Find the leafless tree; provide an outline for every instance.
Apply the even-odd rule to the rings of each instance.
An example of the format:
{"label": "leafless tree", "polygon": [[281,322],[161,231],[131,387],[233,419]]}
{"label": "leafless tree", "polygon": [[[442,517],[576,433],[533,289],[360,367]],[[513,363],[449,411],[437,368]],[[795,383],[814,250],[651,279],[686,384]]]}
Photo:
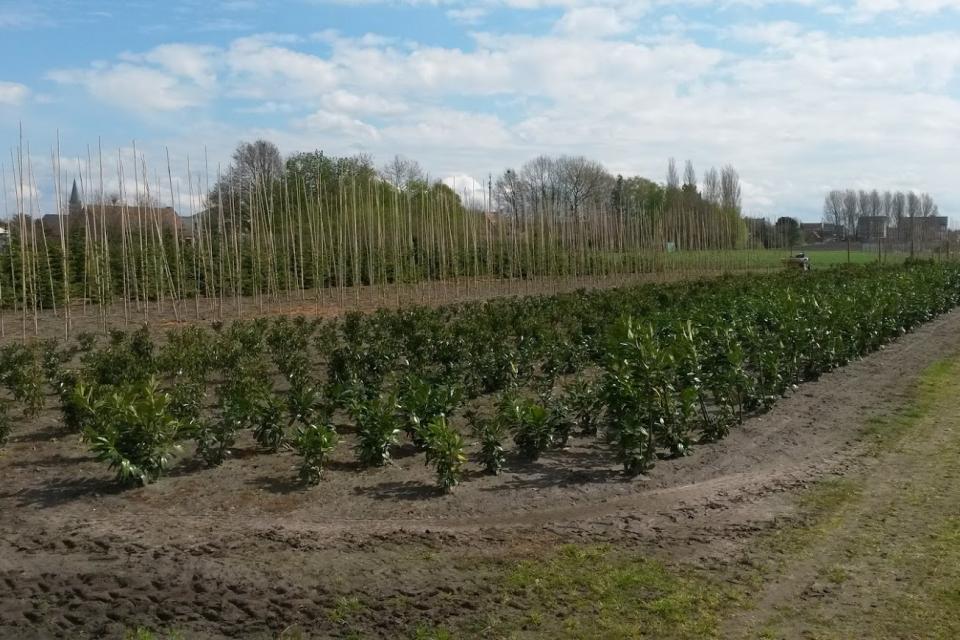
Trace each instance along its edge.
{"label": "leafless tree", "polygon": [[666,178],[666,186],[668,190],[675,189],[679,189],[680,185],[680,179],[675,159],[671,157],[668,161],[668,164]]}
{"label": "leafless tree", "polygon": [[857,192],[851,189],[843,192],[843,214],[844,226],[848,235],[852,235],[856,232],[857,222],[860,216],[859,200]]}
{"label": "leafless tree", "polygon": [[715,168],[711,168],[704,174],[703,181],[703,199],[707,202],[716,206],[719,206],[721,202],[721,190],[719,174]]}
{"label": "leafless tree", "polygon": [[907,215],[907,199],[904,193],[899,191],[892,195],[890,214],[896,225],[899,227]]}
{"label": "leafless tree", "polygon": [[889,191],[885,191],[882,196],[882,214],[888,218],[888,221],[893,219],[893,194]]}
{"label": "leafless tree", "polygon": [[730,165],[726,165],[721,171],[720,179],[721,195],[721,204],[722,208],[739,213],[741,208],[741,187],[739,175],[735,168]]}
{"label": "leafless tree", "polygon": [[234,152],[232,157],[233,163],[231,169],[232,178],[243,182],[267,184],[281,177],[283,173],[283,161],[279,150],[275,144],[266,140],[259,139],[251,143],[241,142]]}
{"label": "leafless tree", "polygon": [[597,209],[609,203],[611,193],[616,182],[614,177],[599,163],[580,156],[563,156],[556,158],[541,155],[525,163],[518,171],[508,170],[497,180],[496,187],[497,200],[503,210],[515,216],[537,212],[566,213],[574,215],[584,215],[587,210]]}
{"label": "leafless tree", "polygon": [[838,190],[832,190],[826,195],[824,203],[824,223],[833,224],[836,230],[843,228],[844,224],[844,195],[842,191]]}
{"label": "leafless tree", "polygon": [[939,213],[938,208],[932,197],[927,193],[923,193],[919,196],[920,202],[920,216],[927,217],[935,216]]}
{"label": "leafless tree", "polygon": [[695,190],[697,186],[697,177],[691,160],[687,160],[685,164],[684,177],[684,182],[683,180],[684,187],[690,187]]}
{"label": "leafless tree", "polygon": [[502,176],[498,178],[494,187],[495,191],[494,195],[497,203],[502,212],[517,218],[524,213],[524,207],[526,200],[525,185],[519,176],[517,172],[512,169],[507,169]]}
{"label": "leafless tree", "polygon": [[425,181],[425,175],[421,167],[417,161],[396,154],[393,159],[382,167],[381,172],[381,177],[386,181],[392,185],[399,191],[406,191],[412,184]]}
{"label": "leafless tree", "polygon": [[571,157],[563,156],[556,160],[556,174],[560,181],[561,191],[568,207],[575,216],[580,215],[582,208],[586,205],[596,205],[605,200],[613,187],[614,178],[600,163],[586,159],[582,156]]}

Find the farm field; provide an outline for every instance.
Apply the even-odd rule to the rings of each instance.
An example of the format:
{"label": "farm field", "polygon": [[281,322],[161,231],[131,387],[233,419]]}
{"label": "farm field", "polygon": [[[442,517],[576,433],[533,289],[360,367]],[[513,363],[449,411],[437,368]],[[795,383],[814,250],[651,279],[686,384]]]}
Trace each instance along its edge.
{"label": "farm field", "polygon": [[[119,637],[137,628],[185,637],[731,637],[731,630],[787,628],[787,637],[817,623],[804,615],[773,618],[792,576],[834,569],[804,566],[802,552],[844,492],[821,480],[840,474],[881,477],[868,460],[896,455],[904,468],[919,464],[926,450],[898,450],[901,435],[914,428],[950,439],[949,406],[927,387],[947,387],[957,367],[940,363],[960,350],[960,273],[953,264],[738,276],[359,315],[319,322],[279,319],[151,335],[135,332],[106,339],[83,335],[76,345],[6,346],[3,356],[10,442],[1,451],[0,581],[16,596],[0,598],[0,637]],[[753,550],[764,570],[742,572],[738,561]],[[764,594],[755,610],[743,611],[754,589]],[[869,505],[897,497],[880,491]],[[40,403],[34,375],[45,377]]]}

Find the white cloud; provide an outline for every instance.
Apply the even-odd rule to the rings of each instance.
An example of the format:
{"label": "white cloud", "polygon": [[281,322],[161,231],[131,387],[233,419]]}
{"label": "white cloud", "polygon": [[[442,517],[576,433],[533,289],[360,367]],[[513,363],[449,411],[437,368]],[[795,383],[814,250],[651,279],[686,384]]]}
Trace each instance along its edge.
{"label": "white cloud", "polygon": [[[573,153],[598,158],[613,171],[662,179],[665,157],[691,158],[701,172],[709,166],[732,163],[742,172],[747,212],[766,213],[776,209],[816,217],[824,187],[866,184],[880,188],[901,186],[950,195],[954,188],[952,141],[960,137],[960,41],[956,30],[889,37],[832,34],[807,28],[801,21],[738,24],[711,32],[722,37],[699,40],[695,29],[627,31],[646,7],[611,1],[589,7],[578,1],[505,0],[509,5],[552,5],[565,10],[553,29],[541,34],[478,32],[470,45],[458,48],[406,42],[382,33],[350,37],[330,30],[306,38],[269,34],[235,39],[222,49],[174,43],[83,69],[56,74],[54,79],[81,84],[104,102],[142,111],[183,109],[212,102],[249,114],[262,114],[263,130],[198,122],[184,144],[202,142],[227,154],[236,140],[262,136],[277,140],[285,151],[320,148],[334,154],[368,151],[383,159],[398,153],[419,159],[430,172],[468,185],[472,194],[484,181],[466,179],[515,166],[539,153]],[[463,3],[441,4],[446,9],[460,8]]]}
{"label": "white cloud", "polygon": [[29,90],[25,85],[17,83],[0,81],[0,105],[18,106],[24,102],[30,94]]}
{"label": "white cloud", "polygon": [[590,7],[586,8],[574,8],[566,12],[556,24],[556,32],[575,37],[605,37],[617,35],[630,31],[635,26],[616,11],[607,7]]}
{"label": "white cloud", "polygon": [[199,87],[182,82],[177,76],[154,68],[125,63],[120,63],[104,67],[97,67],[87,70],[63,70],[51,72],[49,78],[61,84],[73,84],[82,86],[96,100],[113,106],[140,113],[175,111],[204,104],[208,98]]}
{"label": "white cloud", "polygon": [[274,36],[252,36],[234,40],[225,55],[225,62],[233,77],[233,90],[236,95],[251,98],[272,98],[280,95],[306,97],[319,95],[334,88],[336,84],[336,70],[330,62],[317,56],[297,51],[281,44],[294,44],[295,40]]}
{"label": "white cloud", "polygon": [[460,196],[463,203],[469,206],[480,208],[487,207],[489,198],[487,186],[484,182],[477,179],[469,175],[461,173],[456,173],[443,178],[441,182],[451,188],[456,194]]}
{"label": "white cloud", "polygon": [[960,11],[960,0],[856,0],[850,14],[853,19],[863,21],[869,21],[880,15],[887,14],[896,14],[904,16],[927,16],[937,14],[946,11]]}
{"label": "white cloud", "polygon": [[447,17],[456,22],[463,24],[471,25],[478,24],[488,14],[485,8],[477,6],[470,6],[460,9],[450,9],[446,11]]}
{"label": "white cloud", "polygon": [[318,110],[304,119],[301,124],[306,129],[315,133],[335,133],[338,137],[353,138],[352,144],[362,144],[379,139],[380,135],[379,131],[371,125],[360,120],[341,113],[337,113],[323,110]]}
{"label": "white cloud", "polygon": [[375,94],[358,95],[344,90],[336,90],[323,96],[322,101],[330,110],[355,114],[379,116],[400,114],[408,111],[408,106],[401,101],[395,99],[391,100]]}

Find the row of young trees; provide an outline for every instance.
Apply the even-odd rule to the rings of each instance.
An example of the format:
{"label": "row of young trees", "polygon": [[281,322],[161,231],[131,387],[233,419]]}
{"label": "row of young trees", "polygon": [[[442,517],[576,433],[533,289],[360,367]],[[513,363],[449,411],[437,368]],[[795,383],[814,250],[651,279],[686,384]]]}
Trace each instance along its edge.
{"label": "row of young trees", "polygon": [[855,235],[860,217],[886,217],[892,226],[902,226],[906,219],[930,217],[939,215],[939,209],[933,198],[927,193],[880,191],[875,189],[870,191],[847,189],[845,190],[832,190],[826,195],[824,203],[824,222],[832,225],[850,235]]}
{"label": "row of young trees", "polygon": [[[98,311],[105,327],[113,304],[121,304],[124,323],[170,308],[177,319],[200,312],[201,300],[215,301],[218,317],[263,312],[268,304],[283,298],[345,305],[366,286],[377,292],[377,302],[403,304],[402,296],[412,291],[417,301],[440,301],[445,296],[504,282],[563,281],[585,285],[663,268],[665,251],[697,251],[741,247],[747,234],[740,215],[739,177],[732,167],[706,172],[701,191],[689,161],[681,183],[674,160],[669,163],[666,183],[611,175],[599,164],[579,157],[539,158],[488,183],[487,193],[466,203],[450,186],[429,179],[415,162],[398,157],[378,170],[369,156],[333,157],[320,152],[298,153],[284,159],[275,145],[263,140],[239,145],[226,169],[187,165],[186,184],[174,182],[170,164],[151,173],[142,154],[91,154],[69,169],[60,165],[60,153],[51,154],[55,193],[62,194],[73,176],[76,187],[69,203],[57,198],[55,215],[40,216],[32,156],[19,149],[13,165],[15,211],[5,252],[0,250],[0,324],[4,307],[21,316],[24,336],[46,307],[63,312],[65,332],[70,332],[72,302]],[[194,216],[179,217],[183,202],[204,202]]]}
{"label": "row of young trees", "polygon": [[692,161],[686,162],[682,183],[675,159],[669,159],[665,183],[660,184],[640,176],[631,177],[615,176],[599,163],[580,156],[540,156],[527,162],[518,170],[508,169],[496,180],[493,198],[496,207],[505,214],[518,217],[544,211],[556,215],[580,216],[608,209],[620,215],[637,215],[642,212],[663,211],[669,212],[698,210],[715,215],[741,215],[741,191],[739,174],[731,165],[719,170],[712,168],[705,173],[701,191]]}

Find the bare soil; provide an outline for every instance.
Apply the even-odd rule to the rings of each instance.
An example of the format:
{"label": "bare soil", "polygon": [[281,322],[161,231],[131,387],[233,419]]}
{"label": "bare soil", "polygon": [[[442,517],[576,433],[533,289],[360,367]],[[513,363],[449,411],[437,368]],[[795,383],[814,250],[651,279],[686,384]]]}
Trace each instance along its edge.
{"label": "bare soil", "polygon": [[687,458],[660,461],[646,477],[624,480],[605,445],[589,439],[574,439],[568,449],[550,452],[533,465],[510,459],[502,476],[486,476],[473,465],[465,482],[449,496],[438,495],[422,455],[403,448],[392,466],[378,470],[358,470],[347,442],[342,444],[319,487],[305,490],[297,482],[291,454],[262,454],[246,441],[224,466],[208,470],[186,451],[168,475],[147,488],[120,491],[107,470],[89,456],[74,436],[62,432],[55,410],[17,431],[0,456],[0,632],[2,638],[119,637],[132,626],[182,630],[186,637],[273,637],[296,624],[311,637],[408,637],[417,624],[440,625],[503,598],[499,583],[489,575],[499,565],[533,557],[561,543],[610,542],[693,562],[729,561],[756,535],[790,513],[792,493],[822,478],[855,468],[865,447],[859,435],[872,419],[898,411],[924,367],[960,350],[960,310],[940,317],[875,354],[798,388],[764,415],[749,419],[722,442],[697,447]]}

